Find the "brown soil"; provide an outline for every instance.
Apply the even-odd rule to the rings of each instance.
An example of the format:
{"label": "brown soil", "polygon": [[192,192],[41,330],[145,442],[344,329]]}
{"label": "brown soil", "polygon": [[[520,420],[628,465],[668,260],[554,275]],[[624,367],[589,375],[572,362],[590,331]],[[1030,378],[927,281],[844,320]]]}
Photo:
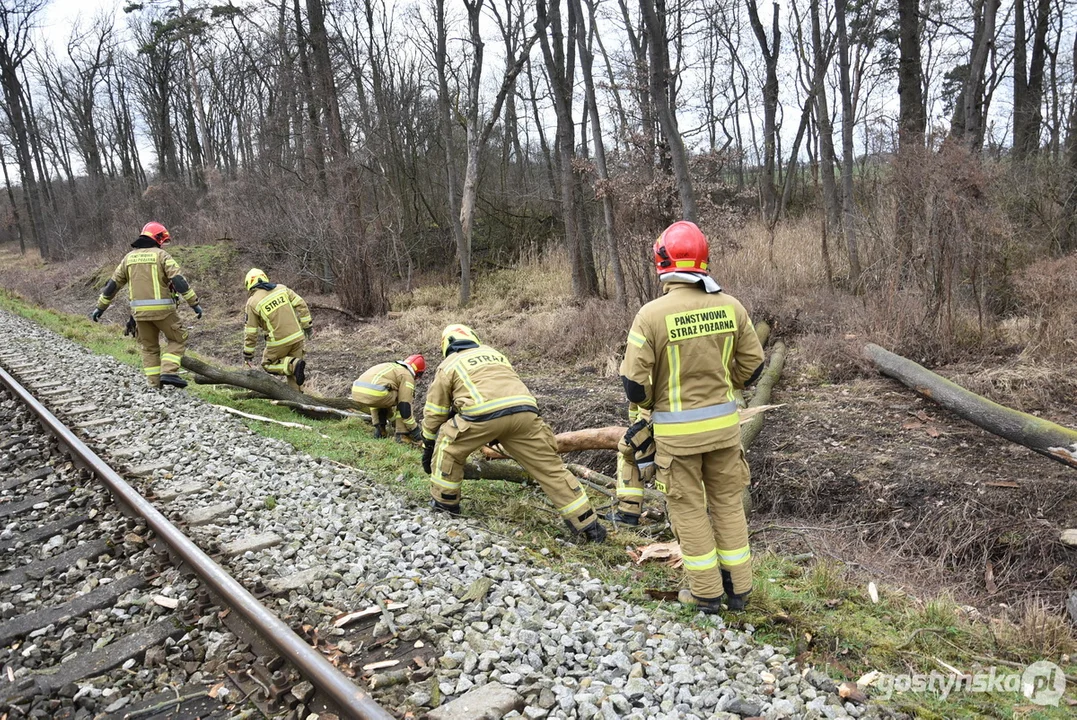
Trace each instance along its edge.
{"label": "brown soil", "polygon": [[[843,561],[874,579],[902,586],[921,598],[949,590],[961,601],[981,607],[1019,602],[1035,594],[1057,609],[1077,583],[1077,550],[1059,543],[1060,530],[1077,525],[1077,475],[1073,470],[985,432],[918,397],[894,381],[851,367],[839,374],[820,366],[815,351],[798,352],[796,337],[786,337],[791,346],[782,382],[771,401],[785,406],[768,414],[764,429],[749,453],[754,489],[753,542],[790,552],[807,551]],[[357,323],[335,312],[315,311],[317,333],[308,350],[310,389],[342,396],[363,368],[418,351],[437,362],[436,329],[416,327],[416,315],[373,323]],[[1067,368],[1022,363],[1016,357],[993,357],[979,362],[934,370],[999,402],[1077,427],[1077,380]],[[585,366],[566,371],[543,358],[515,358],[516,365],[556,431],[626,423],[621,384],[601,368]],[[0,248],[0,287],[14,290],[30,300],[55,309],[82,314],[91,311],[97,290],[89,275],[108,257],[33,267],[8,248]],[[189,313],[182,316],[192,328],[191,349],[235,366],[239,360],[244,292],[222,281],[219,292],[195,283],[206,299],[207,320],[198,324]],[[614,471],[612,452],[579,453],[573,460],[610,475]],[[107,322],[122,323],[127,314],[118,306],[107,317]],[[303,293],[308,299],[336,305],[335,299]]]}

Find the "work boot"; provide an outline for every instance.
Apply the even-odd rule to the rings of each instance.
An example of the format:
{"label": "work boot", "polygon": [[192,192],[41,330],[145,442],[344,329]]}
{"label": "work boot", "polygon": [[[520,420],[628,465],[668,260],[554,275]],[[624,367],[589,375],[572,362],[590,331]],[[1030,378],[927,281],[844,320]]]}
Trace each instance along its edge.
{"label": "work boot", "polygon": [[168,385],[180,388],[185,388],[188,383],[176,374],[162,374],[160,377],[160,383],[163,385]]}
{"label": "work boot", "polygon": [[696,596],[687,588],[682,588],[678,593],[678,601],[683,605],[690,608],[696,608],[700,611],[706,614],[719,615],[722,608],[720,597],[710,598],[700,598]]}
{"label": "work boot", "polygon": [[603,516],[603,519],[612,522],[635,527],[639,525],[641,516],[638,514],[624,512],[620,510],[615,510]]}
{"label": "work boot", "polygon": [[735,594],[731,575],[728,570],[722,569],[721,572],[723,587],[725,593],[724,598],[727,608],[732,611],[741,611],[745,609],[748,597],[752,590],[739,594]]}
{"label": "work boot", "polygon": [[387,437],[387,430],[385,425],[374,425],[374,439],[381,439]]}
{"label": "work boot", "polygon": [[600,543],[605,541],[607,536],[607,532],[597,519],[590,524],[578,531],[567,519],[565,523],[575,535],[578,541],[585,543],[589,542]]}
{"label": "work boot", "polygon": [[443,503],[436,500],[431,500],[430,506],[434,511],[446,513],[455,517],[459,517],[461,513],[459,504],[452,505]]}
{"label": "work boot", "polygon": [[294,372],[293,374],[297,385],[301,387],[305,381],[305,360],[301,359],[294,364]]}

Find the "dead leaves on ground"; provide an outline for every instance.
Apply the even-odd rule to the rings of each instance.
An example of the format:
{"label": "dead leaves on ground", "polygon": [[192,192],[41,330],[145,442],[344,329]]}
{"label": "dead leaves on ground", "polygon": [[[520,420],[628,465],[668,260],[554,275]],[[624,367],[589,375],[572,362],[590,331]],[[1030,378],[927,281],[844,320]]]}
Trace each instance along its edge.
{"label": "dead leaves on ground", "polygon": [[661,561],[673,568],[677,568],[683,566],[683,559],[679,543],[673,541],[662,543],[655,543],[637,548],[629,548],[626,552],[633,561],[638,565],[650,560]]}
{"label": "dead leaves on ground", "polygon": [[912,414],[917,419],[907,421],[902,425],[902,429],[909,430],[917,430],[922,429],[926,434],[932,438],[937,438],[944,433],[937,427],[935,419],[930,416],[922,409]]}

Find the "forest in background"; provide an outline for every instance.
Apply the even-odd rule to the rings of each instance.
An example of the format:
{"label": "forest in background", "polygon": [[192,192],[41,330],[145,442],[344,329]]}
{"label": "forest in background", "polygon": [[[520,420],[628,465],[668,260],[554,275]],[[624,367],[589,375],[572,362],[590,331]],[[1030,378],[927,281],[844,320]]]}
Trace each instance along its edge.
{"label": "forest in background", "polygon": [[[567,269],[574,298],[602,297],[623,311],[649,299],[656,292],[649,246],[664,226],[682,217],[697,221],[712,238],[712,259],[735,253],[750,236],[763,274],[783,275],[808,253],[820,270],[816,290],[859,302],[872,316],[904,318],[903,328],[887,328],[899,349],[915,335],[930,352],[983,344],[1006,321],[1022,320],[1038,350],[1070,353],[1077,338],[1077,105],[1074,101],[1077,19],[1069,0],[898,0],[795,0],[760,7],[756,0],[423,0],[408,4],[368,0],[295,0],[228,4],[167,0],[127,5],[121,14],[79,18],[66,38],[45,37],[40,28],[46,0],[6,0],[0,11],[0,159],[7,191],[0,207],[0,229],[48,262],[124,245],[146,219],[159,219],[186,241],[233,240],[269,266],[285,268],[362,316],[386,312],[390,295],[428,278],[456,284],[463,305],[482,272],[543,254]],[[775,251],[776,238],[796,233],[797,258]]]}

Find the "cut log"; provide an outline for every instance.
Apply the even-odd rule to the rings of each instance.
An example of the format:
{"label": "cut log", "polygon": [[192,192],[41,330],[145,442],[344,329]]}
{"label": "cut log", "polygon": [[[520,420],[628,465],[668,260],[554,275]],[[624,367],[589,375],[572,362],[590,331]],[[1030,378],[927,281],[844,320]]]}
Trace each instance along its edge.
{"label": "cut log", "polygon": [[307,301],[307,303],[311,308],[332,311],[343,315],[356,322],[369,322],[371,318],[362,317],[357,315],[353,312],[339,307],[315,301]]}
{"label": "cut log", "polygon": [[755,325],[756,332],[760,342],[761,346],[765,348],[770,337],[771,329],[769,323],[764,320]]}
{"label": "cut log", "polygon": [[1070,467],[1077,468],[1077,430],[1072,429],[995,403],[964,388],[928,370],[915,362],[869,343],[864,349],[865,356],[874,363],[881,373],[897,380],[922,396],[935,402],[947,410],[987,431],[1023,446]]}
{"label": "cut log", "polygon": [[219,384],[240,387],[256,392],[273,399],[293,402],[302,405],[323,406],[347,410],[363,410],[362,406],[349,398],[321,397],[310,395],[291,388],[284,382],[262,371],[251,370],[235,371],[223,369],[191,355],[183,355],[181,366],[195,374],[194,381],[200,384]]}

